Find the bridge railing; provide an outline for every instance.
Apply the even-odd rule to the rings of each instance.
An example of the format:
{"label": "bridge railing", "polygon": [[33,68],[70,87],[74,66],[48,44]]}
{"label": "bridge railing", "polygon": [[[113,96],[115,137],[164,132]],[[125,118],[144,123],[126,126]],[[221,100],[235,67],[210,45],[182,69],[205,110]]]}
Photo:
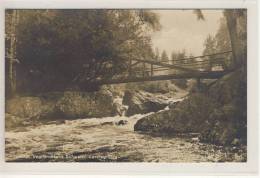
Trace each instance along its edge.
{"label": "bridge railing", "polygon": [[202,72],[220,71],[224,71],[229,69],[232,68],[232,51],[224,51],[226,52],[214,53],[216,54],[211,54],[200,56],[186,58],[169,60],[163,61],[156,61],[140,60],[136,62],[131,66],[130,64],[130,68],[129,71],[130,76],[145,76],[149,75],[152,76],[157,75],[174,74],[178,74],[190,72],[196,73],[197,72]]}
{"label": "bridge railing", "polygon": [[227,51],[225,52],[212,54],[187,58],[173,60],[161,61],[150,60],[140,59],[133,59],[129,61],[127,70],[120,74],[112,77],[111,79],[107,79],[98,81],[97,82],[101,84],[107,84],[126,83],[131,82],[152,81],[163,80],[180,79],[195,78],[198,82],[201,79],[215,79],[220,77],[230,72],[232,68],[232,51]]}

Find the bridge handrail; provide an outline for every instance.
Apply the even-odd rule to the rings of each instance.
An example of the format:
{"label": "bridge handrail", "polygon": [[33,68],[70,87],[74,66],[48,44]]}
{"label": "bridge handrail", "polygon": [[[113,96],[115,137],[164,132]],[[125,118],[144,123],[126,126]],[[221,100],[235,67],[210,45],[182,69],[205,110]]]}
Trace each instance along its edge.
{"label": "bridge handrail", "polygon": [[[184,66],[182,67],[186,66],[185,67],[189,66],[193,67],[192,66],[202,65],[206,65],[209,64],[209,60],[204,60],[206,61],[202,60],[204,61],[198,61],[190,63],[176,63],[173,65],[180,66]],[[223,58],[215,58],[214,62],[220,62],[220,63],[225,61],[225,59]],[[154,67],[154,69],[159,68],[166,68],[164,67]]]}
{"label": "bridge handrail", "polygon": [[160,66],[164,67],[173,68],[180,70],[181,70],[193,73],[197,73],[199,71],[191,69],[179,66],[173,64],[169,64],[155,61],[150,60],[138,59],[132,59],[135,61],[139,61],[145,63],[147,63]]}
{"label": "bridge handrail", "polygon": [[183,58],[175,60],[163,60],[160,62],[168,62],[177,61],[188,60],[193,59],[206,57],[218,55],[223,54],[230,53],[233,51],[231,50],[229,51],[222,52],[211,54],[198,56],[186,58]]}

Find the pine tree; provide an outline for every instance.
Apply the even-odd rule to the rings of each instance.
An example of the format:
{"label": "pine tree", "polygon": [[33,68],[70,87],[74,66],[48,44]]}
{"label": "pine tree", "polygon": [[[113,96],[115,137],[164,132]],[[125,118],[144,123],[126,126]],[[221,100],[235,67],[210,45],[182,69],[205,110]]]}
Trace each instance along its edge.
{"label": "pine tree", "polygon": [[166,51],[164,49],[161,55],[161,61],[167,62],[168,60],[169,62],[169,59]]}

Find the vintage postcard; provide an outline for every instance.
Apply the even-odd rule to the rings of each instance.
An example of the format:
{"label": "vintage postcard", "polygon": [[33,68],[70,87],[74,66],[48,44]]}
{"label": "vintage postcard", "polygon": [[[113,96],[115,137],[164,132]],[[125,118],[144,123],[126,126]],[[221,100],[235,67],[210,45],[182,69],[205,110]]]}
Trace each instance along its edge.
{"label": "vintage postcard", "polygon": [[247,76],[248,66],[248,8],[225,8],[209,9],[191,8],[187,9],[175,8],[110,8],[106,9],[96,8],[28,8],[5,8],[4,14],[5,24],[4,32],[5,40],[5,161],[9,163],[45,162],[72,163],[78,162],[93,163],[97,162],[134,163],[248,163],[248,83]]}

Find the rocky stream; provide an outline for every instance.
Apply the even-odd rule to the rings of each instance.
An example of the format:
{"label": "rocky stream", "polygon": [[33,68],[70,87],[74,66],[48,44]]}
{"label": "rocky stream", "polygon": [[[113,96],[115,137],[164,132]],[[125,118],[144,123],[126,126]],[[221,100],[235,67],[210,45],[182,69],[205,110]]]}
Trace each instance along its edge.
{"label": "rocky stream", "polygon": [[[5,134],[6,154],[6,161],[11,162],[167,162],[171,163],[182,162],[214,162],[237,161],[243,161],[244,157],[244,151],[235,147],[226,147],[203,143],[199,142],[198,134],[195,133],[183,134],[172,136],[153,135],[134,130],[134,126],[138,120],[144,117],[149,116],[154,114],[154,112],[150,112],[145,114],[136,114],[129,116],[123,115],[119,116],[96,118],[61,119],[57,120],[46,120],[36,124],[32,124],[21,127],[15,127],[15,129],[8,129]],[[171,102],[174,103],[183,99],[174,97]],[[164,112],[170,108],[167,106],[156,113]],[[178,96],[183,98],[184,92]]]}

